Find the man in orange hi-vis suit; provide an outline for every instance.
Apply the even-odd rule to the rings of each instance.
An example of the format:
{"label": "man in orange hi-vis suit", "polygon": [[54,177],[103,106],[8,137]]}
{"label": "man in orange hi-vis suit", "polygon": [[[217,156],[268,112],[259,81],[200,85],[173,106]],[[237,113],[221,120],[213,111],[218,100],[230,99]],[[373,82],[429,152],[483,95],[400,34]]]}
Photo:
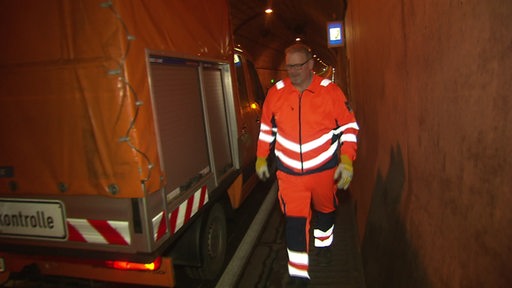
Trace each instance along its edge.
{"label": "man in orange hi-vis suit", "polygon": [[342,90],[335,84],[314,74],[313,69],[314,64],[311,51],[307,46],[298,43],[286,48],[286,66],[289,77],[276,83],[269,91],[263,106],[257,153],[256,172],[263,181],[269,177],[267,158],[273,144],[277,162],[277,175],[279,190],[278,196],[281,209],[286,218],[286,237],[290,283],[299,287],[307,287],[310,277],[308,273],[309,257],[309,229],[312,212],[311,206],[318,215],[313,232],[315,247],[319,248],[319,256],[329,261],[330,253],[329,248],[333,240],[335,213],[338,202],[336,195],[337,188],[345,189],[349,186],[353,174],[352,161],[356,158],[358,125]]}

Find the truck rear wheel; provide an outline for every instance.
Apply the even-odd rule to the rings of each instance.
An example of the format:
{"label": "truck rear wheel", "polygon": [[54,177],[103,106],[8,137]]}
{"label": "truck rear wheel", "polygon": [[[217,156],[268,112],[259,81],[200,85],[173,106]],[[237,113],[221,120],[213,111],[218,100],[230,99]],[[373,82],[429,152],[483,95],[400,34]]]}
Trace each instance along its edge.
{"label": "truck rear wheel", "polygon": [[201,232],[200,248],[202,264],[202,267],[187,267],[187,272],[190,277],[207,280],[215,279],[224,268],[224,262],[226,254],[227,238],[227,228],[225,214],[223,207],[218,203],[216,203],[209,212]]}

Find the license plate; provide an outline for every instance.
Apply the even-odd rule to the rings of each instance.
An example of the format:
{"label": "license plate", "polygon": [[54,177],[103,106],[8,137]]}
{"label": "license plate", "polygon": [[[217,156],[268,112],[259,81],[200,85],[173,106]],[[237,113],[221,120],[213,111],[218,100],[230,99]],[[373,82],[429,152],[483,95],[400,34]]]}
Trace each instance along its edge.
{"label": "license plate", "polygon": [[65,221],[65,210],[64,205],[61,201],[51,200],[25,199],[10,199],[0,198],[0,237],[5,237],[40,238],[52,240],[65,240],[67,237],[67,231]]}

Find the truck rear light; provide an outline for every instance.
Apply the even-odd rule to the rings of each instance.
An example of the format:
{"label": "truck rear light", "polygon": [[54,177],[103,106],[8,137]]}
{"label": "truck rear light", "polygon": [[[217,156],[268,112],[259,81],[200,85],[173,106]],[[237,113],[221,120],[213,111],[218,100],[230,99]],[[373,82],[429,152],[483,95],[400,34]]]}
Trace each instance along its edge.
{"label": "truck rear light", "polygon": [[106,266],[112,268],[120,270],[125,270],[154,271],[159,269],[162,261],[161,257],[157,257],[154,262],[148,263],[141,263],[125,261],[119,261],[115,260],[109,261],[105,261]]}

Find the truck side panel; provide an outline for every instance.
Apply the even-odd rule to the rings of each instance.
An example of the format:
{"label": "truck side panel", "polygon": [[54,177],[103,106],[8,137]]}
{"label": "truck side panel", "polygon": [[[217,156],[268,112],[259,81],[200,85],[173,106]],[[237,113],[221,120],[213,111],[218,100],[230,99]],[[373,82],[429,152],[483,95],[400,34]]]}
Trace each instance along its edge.
{"label": "truck side panel", "polygon": [[0,113],[2,117],[0,133],[7,136],[0,143],[0,150],[10,152],[0,154],[0,166],[13,171],[12,176],[0,178],[0,195],[101,195],[111,197],[143,197],[145,190],[150,193],[161,189],[163,172],[158,154],[147,74],[146,49],[158,50],[226,61],[231,61],[233,55],[227,1],[140,1],[134,0],[110,1],[23,0],[0,2],[0,18],[9,25],[0,25],[0,36],[6,44],[6,51],[0,55]]}
{"label": "truck side panel", "polygon": [[[252,97],[246,97],[242,108],[237,92],[228,4],[226,0],[110,0],[21,0],[17,1],[0,1],[0,18],[8,25],[0,25],[0,36],[6,44],[5,53],[0,53],[0,135],[0,219],[0,259],[6,272],[17,272],[30,263],[39,263],[45,273],[108,280],[121,280],[111,275],[126,275],[123,281],[139,283],[134,271],[124,274],[89,265],[88,261],[122,260],[146,263],[158,259],[207,207],[223,194],[228,194],[235,208],[239,206],[255,182],[253,167],[258,111],[251,106]],[[162,263],[157,282],[172,286],[174,282],[171,260],[163,256]],[[87,274],[94,270],[95,278]],[[0,280],[7,274],[0,272]]]}

